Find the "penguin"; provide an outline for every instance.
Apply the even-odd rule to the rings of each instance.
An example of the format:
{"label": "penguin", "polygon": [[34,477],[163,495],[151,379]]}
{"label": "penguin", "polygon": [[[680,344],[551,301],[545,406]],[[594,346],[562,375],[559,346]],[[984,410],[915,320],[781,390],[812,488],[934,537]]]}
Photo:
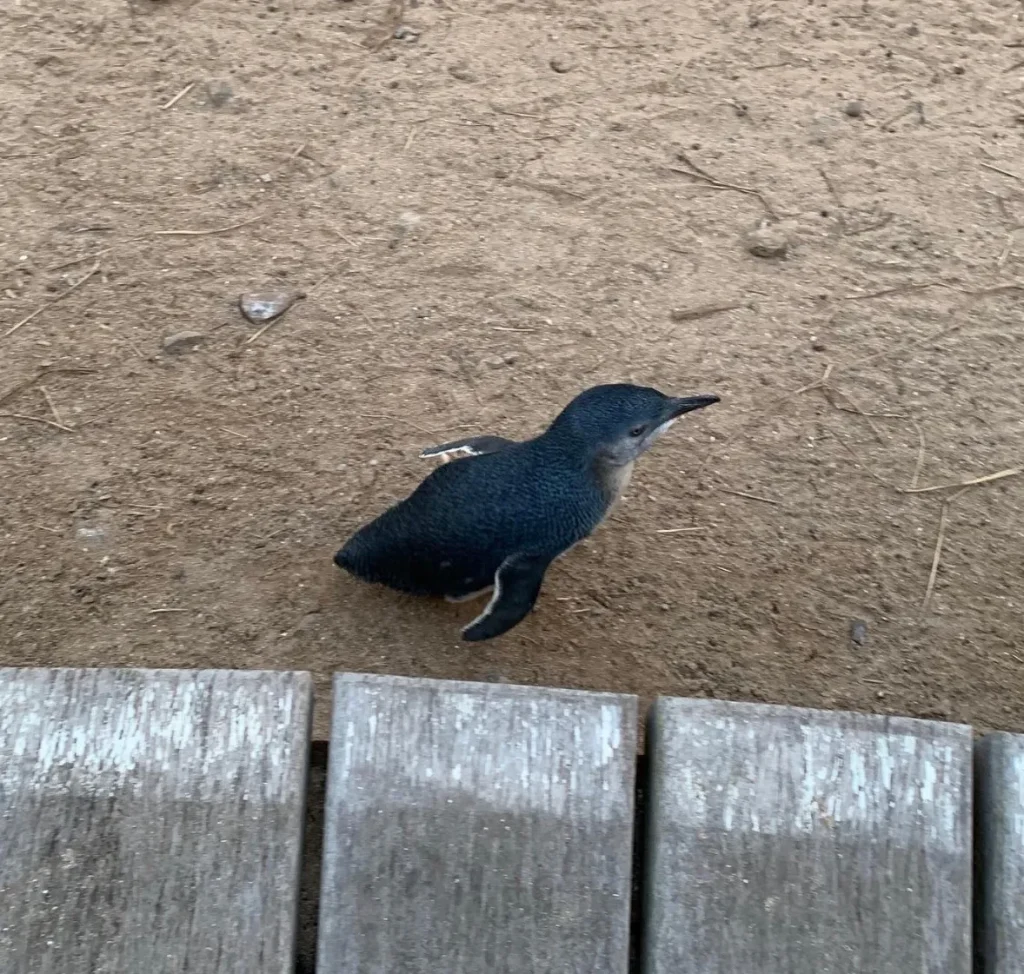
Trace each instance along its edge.
{"label": "penguin", "polygon": [[408,496],[356,531],[333,557],[336,565],[365,582],[381,584],[402,592],[460,602],[490,593],[485,609],[461,631],[464,641],[495,639],[521,622],[535,606],[549,564],[592,533],[602,522],[629,484],[635,462],[683,415],[720,402],[718,395],[670,396],[650,387],[616,383],[594,386],[578,394],[538,437],[519,442],[496,436],[474,436],[424,449],[420,457],[444,459]]}

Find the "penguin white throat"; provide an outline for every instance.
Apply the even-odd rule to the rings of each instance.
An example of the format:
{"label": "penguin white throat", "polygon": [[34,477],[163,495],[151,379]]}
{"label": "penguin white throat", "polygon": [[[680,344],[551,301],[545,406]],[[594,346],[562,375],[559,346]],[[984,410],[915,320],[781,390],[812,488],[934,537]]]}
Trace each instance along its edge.
{"label": "penguin white throat", "polygon": [[631,461],[625,464],[617,465],[605,462],[598,464],[597,472],[602,492],[606,499],[609,511],[620,499],[630,483],[634,469],[635,461]]}

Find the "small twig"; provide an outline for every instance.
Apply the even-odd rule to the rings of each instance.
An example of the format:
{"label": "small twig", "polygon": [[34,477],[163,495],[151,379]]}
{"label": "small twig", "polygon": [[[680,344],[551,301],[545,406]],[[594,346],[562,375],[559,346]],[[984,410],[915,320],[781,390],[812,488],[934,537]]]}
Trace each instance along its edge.
{"label": "small twig", "polygon": [[[654,533],[663,534],[675,534],[682,533],[705,532],[709,529],[703,526],[696,526],[694,527],[684,527],[661,529],[657,529]],[[767,501],[771,503],[775,502]]]}
{"label": "small twig", "polygon": [[887,121],[882,123],[882,132],[891,131],[889,126],[903,118],[914,113],[918,113],[918,118],[923,126],[925,123],[925,105],[920,101],[911,101],[903,111],[896,113],[892,118]]}
{"label": "small twig", "polygon": [[14,398],[46,376],[53,374],[92,374],[95,370],[83,368],[65,367],[51,367],[41,369],[36,375],[17,383],[11,388],[0,396],[0,405]]}
{"label": "small twig", "polygon": [[918,103],[912,103],[893,116],[883,123],[880,127],[882,131],[888,130],[891,125],[915,111]]}
{"label": "small twig", "polygon": [[883,228],[892,222],[895,216],[893,213],[887,213],[885,216],[873,223],[847,230],[847,236],[852,236],[870,232]]}
{"label": "small twig", "polygon": [[977,478],[948,484],[934,485],[926,487],[896,488],[897,492],[904,494],[913,494],[928,493],[957,488],[965,488],[984,484],[1024,473],[1024,467],[1013,467]]}
{"label": "small twig", "polygon": [[272,327],[277,324],[298,301],[304,299],[306,296],[304,292],[299,292],[291,304],[260,328],[243,343],[247,345],[253,343]]}
{"label": "small twig", "polygon": [[[880,352],[845,363],[840,364],[838,368],[843,371],[848,371],[863,365],[906,351],[930,341],[936,341],[963,328],[963,323],[957,323],[930,335],[919,338],[905,345],[886,349]],[[783,402],[793,397],[812,390],[825,387],[833,370],[838,367],[831,363],[826,367],[824,375],[820,378],[780,397],[776,402]],[[871,414],[862,411],[862,415],[871,415],[878,418],[905,418],[900,414],[889,414],[885,413]]]}
{"label": "small twig", "polygon": [[676,323],[681,323],[696,320],[732,310],[745,309],[750,307],[749,302],[725,302],[723,303],[711,303],[688,308],[673,309],[669,314],[670,320]]}
{"label": "small twig", "polygon": [[192,81],[168,101],[164,104],[160,106],[161,110],[169,109],[179,102],[183,98],[192,90],[196,83],[195,81]]}
{"label": "small twig", "polygon": [[889,295],[927,289],[936,287],[960,290],[941,282],[922,282],[918,283],[910,283],[863,294],[856,294],[844,296],[841,300],[853,301],[860,300],[866,300]]}
{"label": "small twig", "polygon": [[403,152],[408,151],[413,142],[416,135],[420,128],[424,123],[416,123],[411,126],[409,133],[403,147]]}
{"label": "small twig", "polygon": [[844,205],[838,192],[831,179],[823,167],[819,167],[819,172],[829,192],[837,206],[843,210]]}
{"label": "small twig", "polygon": [[577,200],[584,201],[588,198],[586,194],[582,194],[572,190],[567,189],[563,187],[519,178],[509,180],[509,184],[544,193],[551,195],[556,199],[563,197],[567,197]]}
{"label": "small twig", "polygon": [[495,105],[493,103],[489,106],[494,113],[513,117],[539,119],[545,119],[543,115],[519,112],[505,109]]}
{"label": "small twig", "polygon": [[837,389],[831,388],[830,391],[839,395],[847,399],[850,404],[845,406],[839,403],[831,403],[839,411],[858,415],[867,419],[907,419],[907,413],[891,412],[882,412],[866,411],[861,408],[845,393]]}
{"label": "small twig", "polygon": [[930,335],[915,340],[905,345],[885,350],[853,361],[842,366],[846,370],[870,363],[883,358],[906,351],[930,341],[936,341],[960,330],[963,326],[962,322],[950,326]]}
{"label": "small twig", "polygon": [[981,162],[980,165],[981,167],[1019,181],[1024,182],[1024,176],[1015,173],[988,163]]}
{"label": "small twig", "polygon": [[[841,411],[846,411],[862,417],[866,422],[878,442],[884,444],[885,440],[880,431],[874,423],[870,415],[866,412],[846,393],[828,384],[822,384],[822,391],[826,398],[833,407]],[[832,400],[833,395],[841,396],[850,406],[845,408]]]}
{"label": "small twig", "polygon": [[327,229],[354,249],[358,249],[359,244],[347,236],[336,229],[328,227]]}
{"label": "small twig", "polygon": [[891,484],[862,462],[857,454],[842,437],[829,427],[825,426],[826,431],[842,445],[850,455],[856,465],[863,470],[877,482],[890,489],[899,490],[895,485]]}
{"label": "small twig", "polygon": [[113,248],[105,248],[105,249],[54,265],[44,268],[48,272],[53,272],[65,269],[90,260],[97,260],[108,253]]}
{"label": "small twig", "polygon": [[72,434],[75,430],[60,423],[43,418],[14,412],[0,412],[0,417],[23,420],[46,425]]}
{"label": "small twig", "polygon": [[184,608],[156,608],[148,610],[150,615],[151,614],[180,613],[191,611]]}
{"label": "small twig", "polygon": [[690,168],[682,169],[675,167],[666,167],[668,171],[698,179],[715,188],[725,190],[729,190],[756,197],[761,203],[767,214],[773,218],[778,219],[777,213],[764,195],[758,190],[748,187],[722,181],[711,175],[695,163],[683,151],[678,151],[676,156]]}
{"label": "small twig", "polygon": [[332,168],[329,164],[324,162],[319,158],[308,151],[308,144],[304,144],[293,154],[292,158],[299,158],[299,157],[307,159],[326,169],[330,169]]}
{"label": "small twig", "polygon": [[38,386],[39,390],[48,406],[57,424],[67,429],[48,391],[42,386]]}
{"label": "small twig", "polygon": [[967,487],[943,501],[941,508],[939,526],[937,538],[933,554],[933,558],[925,593],[922,603],[922,610],[927,609],[932,596],[937,578],[944,542],[949,510],[953,502],[966,491]]}
{"label": "small twig", "polygon": [[153,231],[153,235],[166,236],[203,236],[223,233],[253,224],[264,218],[261,215],[242,222],[222,227],[203,230],[163,230]]}
{"label": "small twig", "polygon": [[795,390],[790,394],[794,396],[799,395],[817,388],[822,388],[827,382],[834,368],[834,364],[830,363],[826,366],[823,376],[819,379]]}
{"label": "small twig", "polygon": [[1014,247],[1016,235],[1023,227],[1017,227],[1009,233],[1004,247],[1000,255],[997,260],[997,266],[1002,267],[1010,257]]}
{"label": "small twig", "polygon": [[222,431],[240,438],[249,439],[247,435],[233,430],[225,427],[220,427]]}
{"label": "small twig", "polygon": [[[704,169],[693,161],[685,152],[679,151],[676,156],[689,167],[689,174],[697,176],[705,180],[710,183],[724,185]],[[685,174],[686,170],[676,170]]]}
{"label": "small twig", "polygon": [[247,345],[253,343],[283,318],[283,314],[277,316],[260,328],[243,343]]}
{"label": "small twig", "polygon": [[99,271],[100,263],[98,260],[86,274],[55,298],[45,303],[6,331],[1,337],[6,338],[13,334],[48,308],[61,301],[81,286]]}
{"label": "small twig", "polygon": [[718,487],[720,491],[736,496],[776,506],[780,505],[779,501],[765,497],[737,490],[724,487]]}
{"label": "small twig", "polygon": [[[834,363],[829,363],[820,379],[801,387],[789,395],[794,396],[816,389],[820,389],[829,403],[837,410],[854,414],[864,418],[877,440],[881,443],[885,442],[881,432],[872,421],[873,418],[904,418],[903,414],[891,413],[875,413],[866,411],[847,393],[829,384],[829,380],[834,368]],[[834,400],[832,396],[838,396],[845,400],[848,405],[844,406]]]}
{"label": "small twig", "polygon": [[926,443],[924,432],[916,420],[911,420],[918,434],[919,442],[919,448],[915,467],[910,485],[911,490],[916,489],[918,485],[920,475],[925,461]]}

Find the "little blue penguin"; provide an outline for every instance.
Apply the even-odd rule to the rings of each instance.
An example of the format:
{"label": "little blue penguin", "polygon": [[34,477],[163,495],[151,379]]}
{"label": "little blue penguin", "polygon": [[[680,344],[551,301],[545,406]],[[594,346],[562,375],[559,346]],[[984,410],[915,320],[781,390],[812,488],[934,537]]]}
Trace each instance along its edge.
{"label": "little blue penguin", "polygon": [[521,442],[494,436],[475,436],[423,450],[421,457],[454,458],[433,470],[410,495],[355,532],[334,557],[335,564],[359,578],[407,593],[459,601],[492,592],[485,609],[461,631],[465,640],[476,641],[497,637],[517,625],[533,608],[549,564],[595,530],[628,485],[635,461],[683,414],[720,402],[714,394],[672,398],[653,388],[619,383],[590,387],[571,401],[540,436]]}

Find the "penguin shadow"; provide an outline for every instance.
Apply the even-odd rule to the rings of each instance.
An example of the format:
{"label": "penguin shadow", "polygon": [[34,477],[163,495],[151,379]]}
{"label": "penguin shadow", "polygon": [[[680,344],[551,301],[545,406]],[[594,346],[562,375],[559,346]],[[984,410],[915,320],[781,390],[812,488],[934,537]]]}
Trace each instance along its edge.
{"label": "penguin shadow", "polygon": [[375,619],[381,616],[404,619],[408,624],[447,634],[449,640],[460,638],[462,629],[482,611],[490,597],[490,591],[458,602],[451,602],[443,598],[413,595],[393,590],[385,586],[363,582],[335,569],[337,576],[333,581],[333,598],[350,612],[371,616]]}
{"label": "penguin shadow", "polygon": [[405,675],[451,679],[502,679],[496,670],[493,643],[473,643],[462,640],[460,631],[477,616],[487,604],[489,594],[459,603],[397,592],[386,587],[362,582],[328,563],[320,574],[317,611],[320,633],[328,635],[331,646],[345,648],[337,657],[338,667],[353,666],[360,669]]}
{"label": "penguin shadow", "polygon": [[[594,618],[568,608],[579,585],[576,574],[581,566],[568,567],[558,560],[552,567],[542,593],[531,613],[512,630],[492,640],[473,642],[462,640],[462,630],[486,608],[491,592],[455,604],[439,598],[410,595],[357,580],[329,563],[319,576],[318,630],[337,651],[331,662],[338,667],[421,677],[529,684],[546,681],[545,673],[553,666],[567,685],[585,684],[589,661],[567,646],[568,638],[585,644],[594,637]],[[583,552],[574,555],[588,562],[593,555]]]}

